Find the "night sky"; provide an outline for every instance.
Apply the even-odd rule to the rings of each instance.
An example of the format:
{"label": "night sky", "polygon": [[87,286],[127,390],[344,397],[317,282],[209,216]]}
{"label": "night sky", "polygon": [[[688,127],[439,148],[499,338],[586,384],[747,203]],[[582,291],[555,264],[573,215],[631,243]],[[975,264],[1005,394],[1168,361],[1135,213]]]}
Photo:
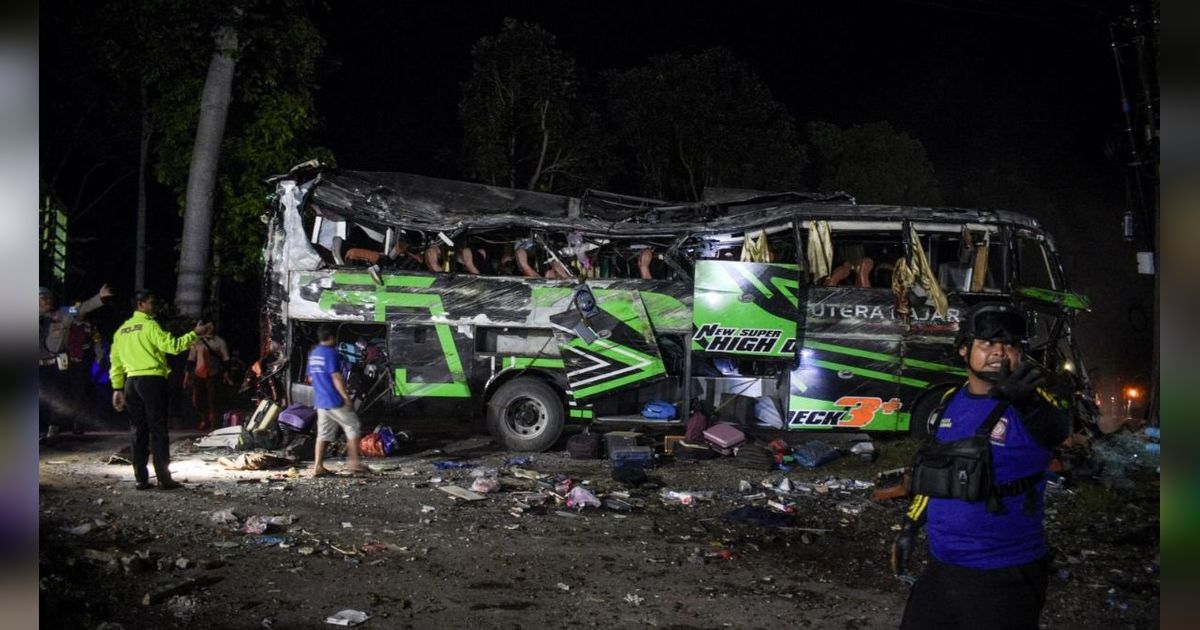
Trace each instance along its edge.
{"label": "night sky", "polygon": [[[316,142],[333,150],[340,167],[454,177],[441,158],[457,150],[456,108],[460,84],[469,77],[471,43],[497,32],[504,17],[539,23],[558,38],[559,47],[576,59],[585,77],[641,65],[652,55],[724,46],[751,67],[800,123],[821,120],[844,125],[885,120],[925,144],[947,204],[986,205],[962,195],[971,173],[990,170],[1016,174],[1039,191],[1015,209],[1038,217],[1056,236],[1075,289],[1091,295],[1096,309],[1082,317],[1080,335],[1086,355],[1101,381],[1132,378],[1148,383],[1153,330],[1153,277],[1135,274],[1135,245],[1122,241],[1119,222],[1127,203],[1122,169],[1103,152],[1120,122],[1119,99],[1106,25],[1125,3],[1041,2],[839,2],[609,3],[579,0],[550,2],[332,2],[312,15],[328,42],[316,105],[323,122]],[[89,238],[76,249],[87,271],[73,293],[88,293],[107,280],[127,295],[132,281],[135,188],[131,180],[75,226],[77,237]],[[172,194],[157,190],[150,284],[169,294],[174,288],[174,242],[180,231]],[[66,124],[73,104],[55,101],[55,66],[67,57],[54,47],[71,45],[47,26],[47,13],[69,9],[69,4],[42,6],[42,127]],[[236,308],[253,319],[252,298]],[[232,341],[253,344],[248,333]],[[127,148],[136,159],[136,141]]]}

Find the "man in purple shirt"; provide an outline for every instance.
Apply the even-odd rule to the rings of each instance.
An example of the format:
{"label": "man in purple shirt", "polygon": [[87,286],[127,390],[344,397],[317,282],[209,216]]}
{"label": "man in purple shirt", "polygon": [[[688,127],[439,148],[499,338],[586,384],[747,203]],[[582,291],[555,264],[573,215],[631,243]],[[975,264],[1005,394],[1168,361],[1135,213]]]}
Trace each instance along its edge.
{"label": "man in purple shirt", "polygon": [[938,420],[935,437],[938,442],[949,442],[973,436],[996,412],[1000,414],[989,435],[993,474],[989,500],[972,501],[916,495],[892,551],[892,569],[899,574],[904,568],[920,527],[927,521],[931,557],[927,569],[912,588],[900,628],[1037,628],[1047,589],[1048,558],[1044,527],[1044,475],[1055,449],[1069,434],[1069,420],[1041,387],[1046,378],[1037,367],[1022,358],[1028,334],[1025,316],[1012,305],[992,302],[975,305],[959,323],[958,349],[967,366],[967,383],[950,396]]}
{"label": "man in purple shirt", "polygon": [[346,433],[348,461],[344,469],[354,473],[370,473],[369,469],[359,461],[360,422],[352,406],[341,371],[341,358],[336,348],[336,335],[331,327],[322,325],[318,328],[317,335],[319,343],[311,352],[307,364],[307,374],[314,391],[314,406],[318,415],[318,430],[315,445],[314,465],[311,474],[314,478],[332,474],[323,464],[325,444],[336,439],[339,429]]}

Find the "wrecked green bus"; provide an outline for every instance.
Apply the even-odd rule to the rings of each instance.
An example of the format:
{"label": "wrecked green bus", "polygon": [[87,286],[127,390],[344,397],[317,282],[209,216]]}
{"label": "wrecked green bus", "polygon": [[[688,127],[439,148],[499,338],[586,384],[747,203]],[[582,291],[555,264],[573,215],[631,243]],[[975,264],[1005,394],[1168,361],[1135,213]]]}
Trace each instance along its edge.
{"label": "wrecked green bus", "polygon": [[[1082,422],[1093,422],[1090,388],[1071,330],[1074,318],[1088,303],[1068,288],[1051,238],[1032,217],[1004,211],[860,205],[847,195],[711,190],[702,203],[674,203],[594,191],[577,198],[402,174],[339,170],[307,164],[273,180],[276,188],[266,219],[264,347],[279,382],[274,397],[304,404],[312,398],[302,370],[319,324],[335,325],[354,403],[366,418],[473,422],[510,450],[544,451],[577,425],[682,423],[697,404],[718,421],[788,431],[927,432],[929,415],[945,391],[966,377],[952,343],[959,313],[979,300],[1011,299],[1023,307],[1037,326],[1029,354],[1072,384],[1066,401]],[[642,413],[652,401],[659,413]]]}

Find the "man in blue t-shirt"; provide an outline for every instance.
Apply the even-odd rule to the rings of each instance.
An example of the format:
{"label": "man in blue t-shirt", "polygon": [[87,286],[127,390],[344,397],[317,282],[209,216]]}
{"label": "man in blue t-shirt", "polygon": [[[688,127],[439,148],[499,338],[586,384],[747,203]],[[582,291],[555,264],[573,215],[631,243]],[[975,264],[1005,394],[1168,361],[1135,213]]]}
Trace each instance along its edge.
{"label": "man in blue t-shirt", "polygon": [[332,474],[323,464],[324,448],[326,443],[336,440],[339,428],[346,433],[348,461],[344,469],[356,473],[370,473],[369,469],[360,463],[359,454],[360,422],[352,406],[341,371],[341,358],[336,348],[336,335],[331,327],[322,325],[316,330],[319,343],[310,353],[307,365],[307,374],[314,391],[314,406],[318,415],[318,428],[315,446],[314,464],[311,474],[314,478]]}
{"label": "man in blue t-shirt", "polygon": [[967,366],[968,381],[949,398],[939,418],[935,436],[939,443],[971,437],[1000,404],[1004,409],[990,435],[993,475],[992,500],[975,501],[915,496],[892,550],[892,568],[898,575],[905,569],[920,526],[927,522],[931,558],[926,571],[913,585],[900,628],[1037,628],[1047,588],[1048,558],[1044,527],[1044,474],[1053,456],[1053,451],[1069,434],[1070,422],[1042,388],[1046,375],[1022,358],[1028,334],[1025,316],[1010,304],[984,303],[971,308],[960,322],[957,347]]}

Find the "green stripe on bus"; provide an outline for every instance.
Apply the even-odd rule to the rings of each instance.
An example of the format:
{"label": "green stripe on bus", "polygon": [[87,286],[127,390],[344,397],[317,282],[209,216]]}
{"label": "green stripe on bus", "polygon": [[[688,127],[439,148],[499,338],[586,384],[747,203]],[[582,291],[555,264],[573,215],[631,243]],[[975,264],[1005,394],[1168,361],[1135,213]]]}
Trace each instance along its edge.
{"label": "green stripe on bus", "polygon": [[518,357],[506,357],[504,361],[503,367],[520,369],[534,367],[538,368],[561,369],[564,367],[564,360],[557,358],[540,358]]}
{"label": "green stripe on bus", "polygon": [[943,364],[916,359],[906,358],[902,359],[896,356],[861,349],[815,341],[806,339],[803,347],[819,350],[887,362],[933,371],[940,371],[963,376],[967,375],[967,370]]}
{"label": "green stripe on bus", "polygon": [[845,371],[856,375],[892,383],[897,383],[911,387],[924,388],[930,385],[928,381],[895,375],[844,364],[815,359],[810,361],[811,365],[835,371]]}
{"label": "green stripe on bus", "polygon": [[774,294],[763,282],[742,265],[734,266],[735,270],[762,293],[766,298],[771,298]]}

